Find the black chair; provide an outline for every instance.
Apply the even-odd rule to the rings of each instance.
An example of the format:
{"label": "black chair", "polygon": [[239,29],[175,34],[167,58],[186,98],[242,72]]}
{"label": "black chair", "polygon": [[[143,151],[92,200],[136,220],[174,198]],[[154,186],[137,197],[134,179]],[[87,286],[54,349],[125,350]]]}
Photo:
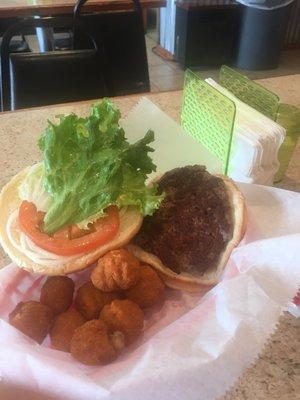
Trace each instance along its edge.
{"label": "black chair", "polygon": [[78,0],[74,9],[74,48],[81,48],[86,45],[82,40],[76,29],[78,20],[83,24],[85,30],[94,38],[97,45],[102,47],[107,65],[105,70],[107,80],[110,84],[109,92],[110,96],[146,92],[150,90],[149,76],[146,47],[143,23],[142,8],[139,0],[133,0],[133,5],[132,9],[112,12],[104,12],[85,14],[82,13],[82,7],[89,0]]}
{"label": "black chair", "polygon": [[[13,52],[28,52],[31,50],[30,49],[24,35],[21,35],[21,37],[16,39],[13,39],[10,44],[10,51]],[[2,37],[8,28],[16,23],[21,19],[18,18],[1,18],[0,21],[0,44],[1,46]]]}
{"label": "black chair", "polygon": [[[24,35],[20,35],[22,36],[19,38],[13,38],[10,43],[9,50],[9,52],[30,52],[30,49]],[[3,35],[8,28],[19,21],[19,19],[17,18],[0,18],[0,45],[1,47],[2,37]],[[2,98],[1,85],[0,86],[0,112],[1,110]],[[0,71],[0,82],[1,80],[1,69]]]}
{"label": "black chair", "polygon": [[[63,17],[51,18],[26,19],[9,28],[3,37],[1,48],[1,84],[3,96],[2,105],[3,111],[73,101],[98,98],[109,95],[102,70],[103,62],[101,50],[91,36],[87,34],[88,49],[39,53],[9,54],[9,45],[12,37],[17,33],[32,28],[40,27],[47,28],[51,27],[56,28],[62,27],[72,29],[74,25],[73,17]],[[75,24],[83,37],[84,31],[79,23]]]}

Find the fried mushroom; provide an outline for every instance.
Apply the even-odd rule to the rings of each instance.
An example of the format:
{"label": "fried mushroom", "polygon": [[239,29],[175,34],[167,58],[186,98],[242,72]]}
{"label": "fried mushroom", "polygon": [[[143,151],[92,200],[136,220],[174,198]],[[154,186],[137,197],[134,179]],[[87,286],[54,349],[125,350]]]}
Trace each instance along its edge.
{"label": "fried mushroom", "polygon": [[74,287],[74,283],[70,277],[64,276],[52,276],[47,279],[43,286],[41,290],[40,299],[41,303],[46,305],[50,307],[55,315],[65,312],[69,308],[72,303],[73,299]]}
{"label": "fried mushroom", "polygon": [[100,314],[99,318],[107,325],[109,332],[121,331],[124,335],[126,345],[132,343],[141,333],[143,328],[144,318],[143,313],[141,309],[137,304],[130,300],[114,300],[108,305],[104,306]]}
{"label": "fried mushroom", "polygon": [[51,309],[47,306],[37,301],[27,301],[18,303],[14,310],[10,313],[9,318],[9,323],[20,331],[34,340],[40,344],[42,343],[48,332],[52,322],[53,318],[53,313]]}
{"label": "fried mushroom", "polygon": [[150,307],[158,303],[163,299],[165,291],[165,286],[162,280],[157,273],[157,272],[150,267],[145,265],[141,266],[141,276],[139,280],[136,285],[132,287],[125,292],[126,298],[131,300],[136,303],[142,308]]}
{"label": "fried mushroom", "polygon": [[75,331],[79,326],[83,325],[86,321],[79,312],[74,309],[71,309],[59,315],[54,319],[53,325],[50,331],[50,335],[52,347],[56,349],[61,351],[70,352],[70,343],[73,335]]}
{"label": "fried mushroom", "polygon": [[108,252],[104,257],[99,259],[98,264],[91,274],[91,279],[95,287],[103,291],[108,292],[128,289],[136,284],[140,277],[140,262],[127,250],[123,249],[119,249]]}
{"label": "fried mushroom", "polygon": [[106,293],[96,288],[91,281],[88,281],[80,287],[77,292],[75,299],[75,306],[76,308],[86,320],[97,319],[101,310],[105,305],[110,303],[112,300],[116,299],[120,296],[118,292],[114,292]]}
{"label": "fried mushroom", "polygon": [[109,363],[118,357],[118,349],[114,347],[114,343],[109,336],[106,325],[99,319],[94,319],[85,323],[75,330],[75,332],[71,340],[71,345],[70,347],[72,356],[79,361],[87,365],[99,365]]}

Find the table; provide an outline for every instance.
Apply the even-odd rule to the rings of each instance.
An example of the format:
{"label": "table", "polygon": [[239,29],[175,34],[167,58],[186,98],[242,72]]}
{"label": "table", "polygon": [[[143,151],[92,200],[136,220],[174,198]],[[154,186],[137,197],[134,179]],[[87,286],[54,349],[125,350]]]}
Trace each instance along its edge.
{"label": "table", "polygon": [[[0,5],[0,18],[22,17],[39,16],[45,16],[63,14],[68,14],[72,13],[76,0],[1,0]],[[91,0],[83,7],[83,11],[89,12],[102,11],[124,10],[133,8],[133,2],[130,0]],[[140,0],[143,8],[149,8],[164,7],[166,4],[166,0]]]}
{"label": "table", "polygon": [[[281,318],[276,331],[265,347],[263,351],[256,361],[242,376],[232,389],[219,400],[295,400],[299,391],[299,382],[296,369],[299,368],[300,340],[300,321],[285,313]],[[0,113],[0,146],[1,150],[0,157],[2,167],[0,173],[0,188],[15,174],[21,169],[36,162],[40,159],[40,154],[37,149],[36,142],[46,124],[47,118],[52,119],[58,114],[74,112],[81,115],[87,114],[90,107],[91,101],[65,104],[12,112]],[[300,85],[300,74],[291,76],[266,79],[259,82],[270,89],[276,91],[284,102],[300,106],[300,93],[297,89]],[[171,117],[178,121],[180,113],[181,101],[181,91],[150,94],[144,95],[156,104]],[[300,191],[300,140],[281,186],[287,188]],[[125,117],[137,102],[141,96],[133,95],[113,99]],[[4,253],[0,251],[0,268],[9,263],[9,259]]]}

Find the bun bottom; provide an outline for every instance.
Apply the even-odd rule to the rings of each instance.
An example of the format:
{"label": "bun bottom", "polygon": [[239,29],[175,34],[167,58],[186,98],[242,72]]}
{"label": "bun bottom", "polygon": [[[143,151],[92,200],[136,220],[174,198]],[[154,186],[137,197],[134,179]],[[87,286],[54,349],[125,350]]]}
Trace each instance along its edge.
{"label": "bun bottom", "polygon": [[234,227],[232,239],[228,242],[226,247],[220,256],[217,266],[206,271],[201,275],[194,275],[189,273],[183,272],[179,274],[175,273],[172,269],[162,263],[160,259],[153,254],[147,252],[138,246],[134,245],[128,245],[127,247],[141,262],[149,265],[157,271],[168,287],[194,292],[198,291],[205,286],[211,286],[218,283],[232,251],[239,243],[243,237],[246,229],[247,219],[247,215],[244,197],[233,181],[228,177],[221,175],[216,175],[221,178],[222,178],[226,186],[231,204],[233,223],[234,221]]}
{"label": "bun bottom", "polygon": [[[33,261],[13,245],[7,234],[6,228],[7,222],[10,216],[20,205],[21,201],[18,195],[18,188],[20,184],[25,177],[28,170],[27,168],[16,175],[2,190],[0,196],[0,242],[4,250],[17,265],[28,271],[44,275],[66,275],[84,269],[96,261],[108,251],[119,248],[127,244],[136,234],[139,230],[143,219],[136,207],[128,207],[126,211],[120,218],[120,225],[119,230],[115,238],[106,244],[91,251],[80,255],[72,261],[63,263],[57,266],[47,266],[38,264]],[[18,241],[20,236],[21,231],[18,227],[14,227],[13,235],[15,240]]]}

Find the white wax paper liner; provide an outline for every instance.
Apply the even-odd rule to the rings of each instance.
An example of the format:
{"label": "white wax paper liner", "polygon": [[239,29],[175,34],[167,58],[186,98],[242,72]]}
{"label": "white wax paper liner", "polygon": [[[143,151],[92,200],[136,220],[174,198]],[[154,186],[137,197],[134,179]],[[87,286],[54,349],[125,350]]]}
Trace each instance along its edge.
{"label": "white wax paper liner", "polygon": [[[222,395],[253,361],[274,329],[283,309],[296,293],[300,279],[299,259],[300,227],[299,195],[295,193],[253,185],[242,184],[241,188],[247,198],[249,213],[249,222],[245,239],[232,255],[222,281],[213,289],[198,295],[169,290],[165,304],[147,312],[145,335],[133,346],[127,349],[119,359],[110,365],[99,367],[87,367],[73,360],[70,355],[51,349],[47,340],[41,347],[17,331],[7,323],[7,316],[17,302],[24,299],[37,298],[43,280],[11,265],[0,272],[0,315],[2,319],[0,325],[0,364],[1,388],[12,396],[22,387],[22,399],[33,399],[33,393],[41,393],[47,398],[80,400],[91,399],[120,399],[124,400],[181,399],[210,400]],[[87,278],[89,270],[72,276],[78,285]]]}

